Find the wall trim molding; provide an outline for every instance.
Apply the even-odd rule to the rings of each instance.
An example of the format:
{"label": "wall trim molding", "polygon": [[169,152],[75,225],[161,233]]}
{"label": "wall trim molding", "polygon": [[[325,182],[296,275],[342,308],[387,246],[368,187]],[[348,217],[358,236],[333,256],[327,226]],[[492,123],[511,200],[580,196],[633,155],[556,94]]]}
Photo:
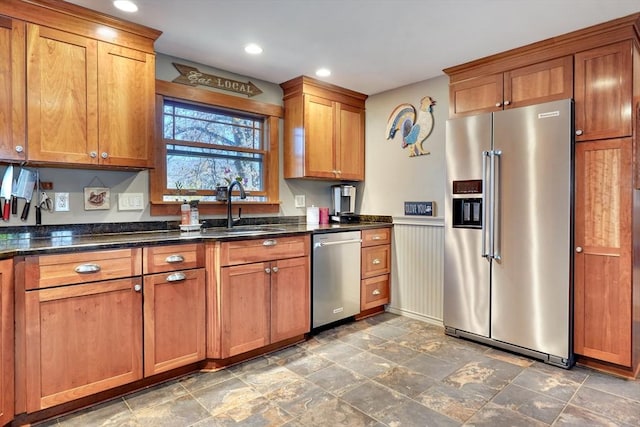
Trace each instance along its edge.
{"label": "wall trim molding", "polygon": [[437,326],[444,328],[443,320],[430,316],[419,313],[409,310],[399,309],[397,308],[387,307],[387,311],[391,313],[400,315],[414,319],[418,320]]}
{"label": "wall trim molding", "polygon": [[428,226],[440,227],[444,227],[444,217],[427,217],[405,216],[393,216],[393,224],[409,225]]}

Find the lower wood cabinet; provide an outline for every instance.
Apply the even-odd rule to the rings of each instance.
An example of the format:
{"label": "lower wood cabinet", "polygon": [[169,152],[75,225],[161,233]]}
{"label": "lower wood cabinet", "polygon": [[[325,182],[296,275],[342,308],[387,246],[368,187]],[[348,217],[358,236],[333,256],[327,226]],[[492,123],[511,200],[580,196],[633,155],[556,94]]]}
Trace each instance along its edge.
{"label": "lower wood cabinet", "polygon": [[632,367],[633,284],[632,271],[632,142],[630,138],[576,143],[575,153],[575,205],[576,217],[575,221],[574,344],[576,354],[626,367]]}
{"label": "lower wood cabinet", "polygon": [[9,259],[0,261],[0,425],[4,425],[8,423],[13,419],[14,413],[14,289],[13,260]]}
{"label": "lower wood cabinet", "polygon": [[391,228],[379,228],[377,229],[366,229],[362,231],[361,268],[361,311],[363,311],[379,307],[390,302],[390,283],[391,261]]}
{"label": "lower wood cabinet", "polygon": [[26,399],[24,410],[31,413],[139,380],[143,378],[203,360],[205,356],[205,283],[204,252],[202,244],[189,244],[110,250],[25,257],[25,277],[23,330],[25,367],[21,386]]}
{"label": "lower wood cabinet", "polygon": [[301,335],[310,331],[310,283],[309,236],[295,236],[263,240],[260,239],[219,243],[217,249],[224,265],[219,270],[219,278],[220,352],[211,356],[223,359]]}

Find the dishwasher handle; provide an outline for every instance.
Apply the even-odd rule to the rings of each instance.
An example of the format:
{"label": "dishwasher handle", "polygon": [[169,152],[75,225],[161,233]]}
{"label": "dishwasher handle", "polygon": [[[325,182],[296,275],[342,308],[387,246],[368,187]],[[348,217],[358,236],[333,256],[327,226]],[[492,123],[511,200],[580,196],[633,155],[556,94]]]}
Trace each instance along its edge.
{"label": "dishwasher handle", "polygon": [[322,241],[315,244],[315,247],[323,247],[330,246],[347,244],[356,243],[360,244],[362,241],[362,239],[349,239],[351,240],[346,240],[326,241]]}

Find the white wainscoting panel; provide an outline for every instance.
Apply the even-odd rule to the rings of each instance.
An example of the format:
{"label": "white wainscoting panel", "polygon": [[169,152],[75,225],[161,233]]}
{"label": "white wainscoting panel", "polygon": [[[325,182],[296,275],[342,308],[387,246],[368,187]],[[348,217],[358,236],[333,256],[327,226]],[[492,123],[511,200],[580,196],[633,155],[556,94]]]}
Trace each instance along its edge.
{"label": "white wainscoting panel", "polygon": [[387,307],[387,311],[423,320],[435,324],[442,325],[443,317],[443,284],[444,218],[410,217],[404,217],[394,217],[392,264],[391,297],[390,303]]}

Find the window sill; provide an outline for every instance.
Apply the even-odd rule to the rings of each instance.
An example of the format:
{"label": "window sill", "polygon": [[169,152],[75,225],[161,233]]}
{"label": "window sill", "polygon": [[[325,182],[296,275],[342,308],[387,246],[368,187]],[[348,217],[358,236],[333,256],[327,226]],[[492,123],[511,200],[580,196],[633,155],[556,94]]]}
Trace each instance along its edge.
{"label": "window sill", "polygon": [[[238,207],[242,207],[242,214],[254,214],[279,213],[280,209],[280,202],[250,202],[232,201],[233,210],[236,212]],[[150,204],[150,216],[173,216],[180,217],[180,212],[181,202],[172,203],[168,202],[152,202]],[[201,215],[221,214],[226,215],[228,205],[224,202],[203,202],[198,205],[199,213]]]}

